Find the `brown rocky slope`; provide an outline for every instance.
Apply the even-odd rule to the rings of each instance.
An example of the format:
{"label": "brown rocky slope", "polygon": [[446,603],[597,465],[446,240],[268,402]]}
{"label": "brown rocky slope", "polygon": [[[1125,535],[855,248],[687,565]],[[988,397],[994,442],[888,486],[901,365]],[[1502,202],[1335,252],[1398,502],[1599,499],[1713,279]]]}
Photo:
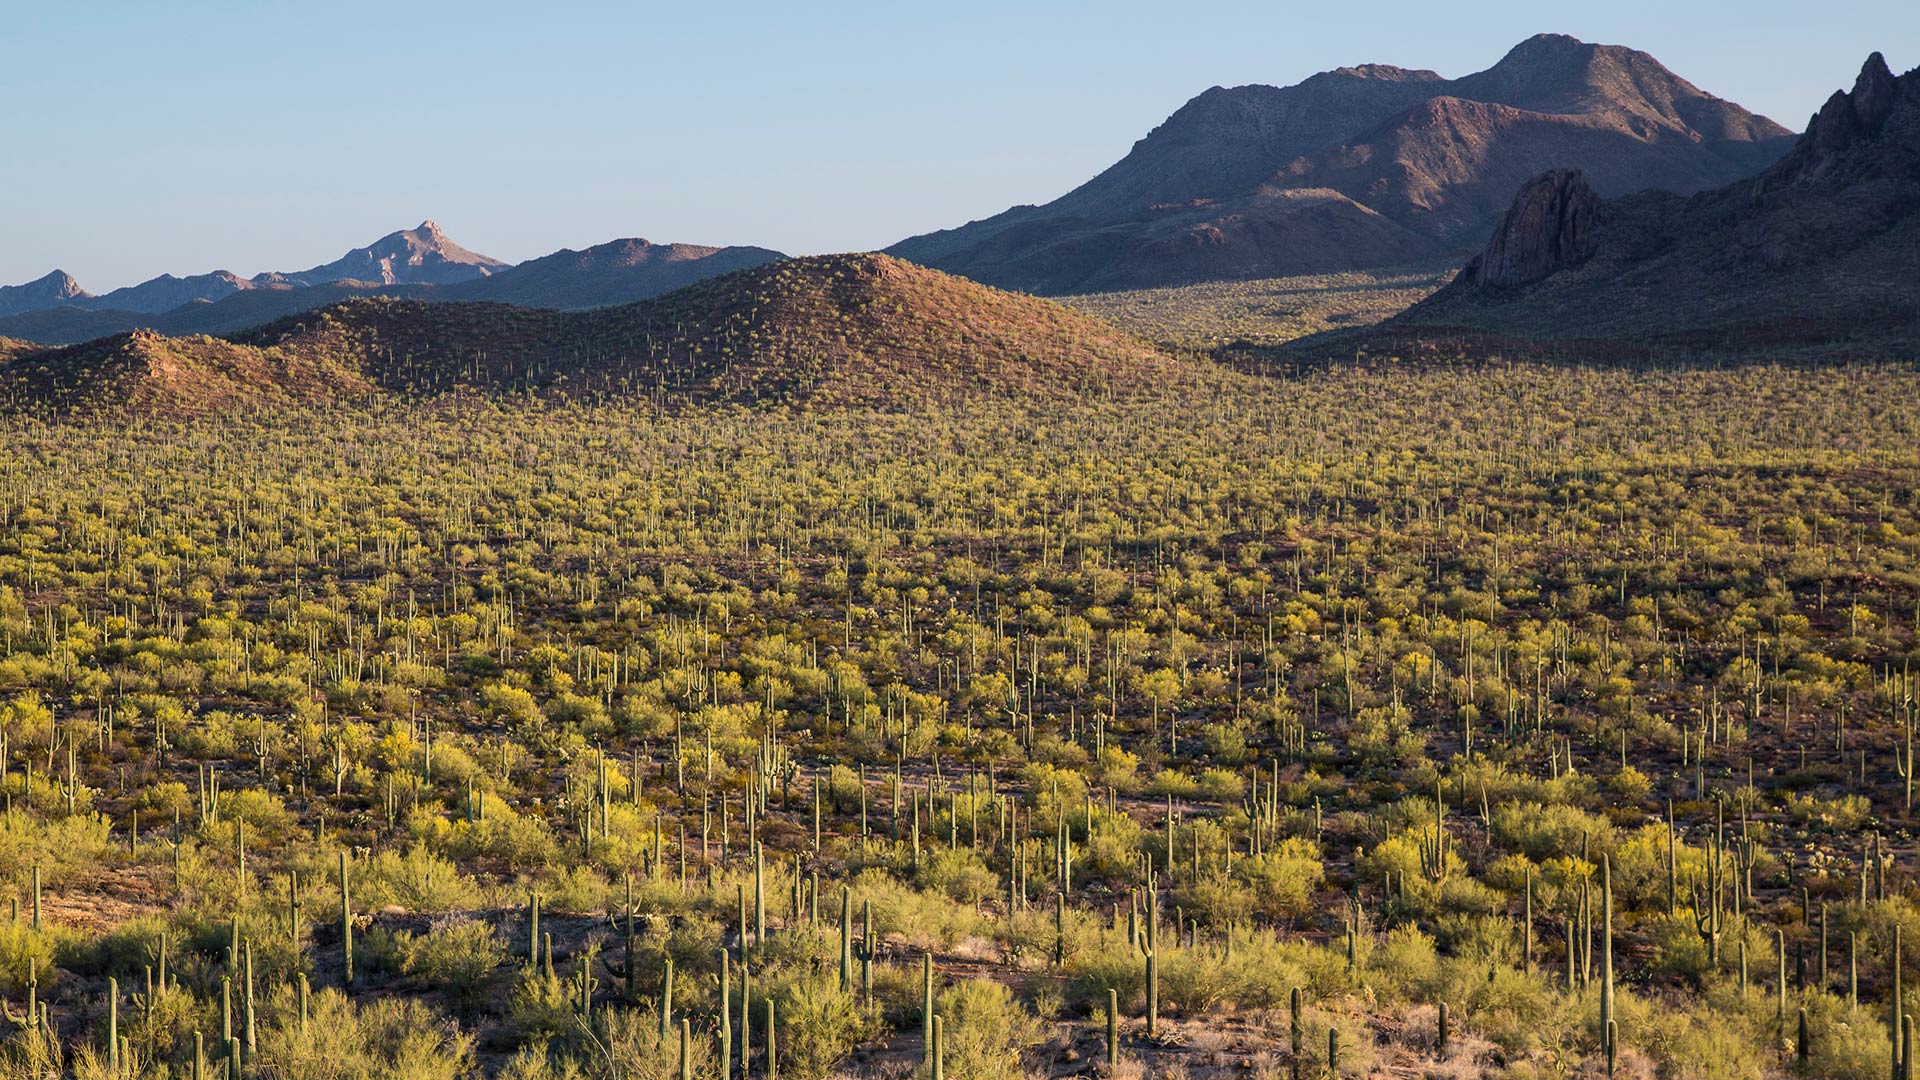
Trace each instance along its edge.
{"label": "brown rocky slope", "polygon": [[1756,177],[1690,199],[1649,193],[1616,200],[1597,199],[1579,174],[1556,171],[1528,183],[1484,252],[1445,289],[1395,320],[1395,328],[1467,328],[1527,338],[1652,342],[1704,348],[1843,346],[1874,342],[1910,356],[1920,341],[1920,69],[1896,78],[1878,53],[1869,58],[1851,90],[1835,93],[1788,155]]}

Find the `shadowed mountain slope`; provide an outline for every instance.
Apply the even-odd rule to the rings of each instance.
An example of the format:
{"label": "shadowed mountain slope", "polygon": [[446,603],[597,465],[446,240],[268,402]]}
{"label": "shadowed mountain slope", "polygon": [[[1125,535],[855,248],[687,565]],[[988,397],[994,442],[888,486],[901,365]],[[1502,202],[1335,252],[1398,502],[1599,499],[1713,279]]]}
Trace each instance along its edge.
{"label": "shadowed mountain slope", "polygon": [[1482,242],[1521,181],[1550,167],[1585,167],[1603,194],[1620,195],[1652,187],[1685,194],[1725,184],[1767,166],[1791,143],[1790,131],[1696,88],[1642,52],[1543,34],[1522,43],[1489,70],[1451,81],[1431,72],[1372,65],[1323,73],[1292,87],[1213,88],[1184,106],[1111,168],[1051,204],[1022,207],[955,229],[910,238],[889,249],[894,254],[986,282],[1042,293],[1081,292],[1387,266],[1468,250]]}
{"label": "shadowed mountain slope", "polygon": [[1530,338],[1664,342],[1708,348],[1880,341],[1914,353],[1920,314],[1920,69],[1896,78],[1878,53],[1869,58],[1850,92],[1836,92],[1785,157],[1757,176],[1689,199],[1651,192],[1608,201],[1581,173],[1559,170],[1525,184],[1487,247],[1449,286],[1394,321],[1396,327],[1460,327]]}

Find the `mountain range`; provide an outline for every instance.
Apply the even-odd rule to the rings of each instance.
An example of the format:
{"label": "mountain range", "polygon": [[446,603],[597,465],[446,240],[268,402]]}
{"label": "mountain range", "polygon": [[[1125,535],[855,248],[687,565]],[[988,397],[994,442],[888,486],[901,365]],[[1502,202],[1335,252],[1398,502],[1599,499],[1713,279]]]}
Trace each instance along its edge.
{"label": "mountain range", "polygon": [[429,219],[414,229],[398,231],[333,261],[307,270],[242,277],[223,271],[184,277],[167,275],[95,297],[61,270],[23,286],[0,287],[0,335],[53,344],[75,343],[140,328],[166,334],[227,333],[358,296],[387,295],[439,301],[482,300],[567,310],[623,303],[665,293],[711,276],[783,258],[779,252],[753,247],[711,247],[621,239],[580,251],[564,250],[514,266],[462,248]]}
{"label": "mountain range", "polygon": [[0,287],[0,316],[64,307],[82,310],[156,314],[193,302],[219,300],[237,292],[354,282],[372,285],[427,284],[445,285],[485,277],[509,266],[505,263],[467,250],[452,242],[434,221],[428,219],[415,229],[396,231],[363,248],[354,249],[337,260],[302,271],[263,273],[246,279],[225,270],[183,277],[167,274],[98,296],[87,292],[70,275],[58,270],[26,286]]}
{"label": "mountain range", "polygon": [[1896,77],[1878,52],[1867,60],[1850,90],[1833,94],[1786,156],[1755,176],[1691,198],[1651,191],[1611,200],[1579,169],[1549,170],[1523,187],[1486,246],[1447,287],[1394,320],[1393,330],[1471,329],[1533,339],[1638,342],[1736,350],[1885,342],[1911,356],[1920,337],[1920,68]]}
{"label": "mountain range", "polygon": [[891,254],[988,283],[1047,295],[1366,269],[1463,255],[1482,244],[1521,183],[1549,167],[1579,167],[1602,196],[1656,188],[1684,195],[1721,186],[1764,169],[1793,144],[1790,130],[1697,88],[1642,51],[1542,34],[1519,44],[1492,68],[1460,78],[1382,65],[1339,68],[1284,88],[1261,85],[1211,89],[1185,104],[1113,166],[1050,204],[1018,207],[965,226],[906,239],[888,249]]}

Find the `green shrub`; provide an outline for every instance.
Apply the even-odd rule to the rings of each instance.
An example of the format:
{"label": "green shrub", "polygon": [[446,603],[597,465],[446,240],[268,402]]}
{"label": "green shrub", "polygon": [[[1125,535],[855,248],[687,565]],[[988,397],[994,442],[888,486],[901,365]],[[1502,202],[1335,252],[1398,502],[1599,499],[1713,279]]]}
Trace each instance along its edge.
{"label": "green shrub", "polygon": [[982,1080],[1026,1080],[1025,1057],[1041,1040],[1043,1030],[1038,1020],[1022,1006],[1004,986],[991,980],[967,979],[952,984],[936,995],[935,1012],[942,1019],[944,1039],[944,1066],[950,1076]]}

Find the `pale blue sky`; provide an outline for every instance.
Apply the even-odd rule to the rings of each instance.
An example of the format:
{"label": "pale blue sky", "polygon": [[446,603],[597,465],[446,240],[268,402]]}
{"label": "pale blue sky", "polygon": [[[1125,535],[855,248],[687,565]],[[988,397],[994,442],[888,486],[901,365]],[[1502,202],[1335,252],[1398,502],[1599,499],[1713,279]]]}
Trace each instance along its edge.
{"label": "pale blue sky", "polygon": [[1798,129],[1830,91],[1850,82],[1868,51],[1883,50],[1897,71],[1920,65],[1920,5],[1910,0],[1715,3],[1633,0],[1581,4],[1374,2],[1048,3],[515,3],[424,0],[306,3],[172,2],[0,4],[0,100],[8,104],[0,166],[0,284],[18,283],[62,266],[96,293],[158,274],[302,268],[430,216],[467,247],[511,261],[624,236],[707,243],[756,243],[797,253],[863,249],[1060,194],[1112,162],[1186,99],[1214,84],[1290,83],[1332,66],[1379,61],[1458,75],[1488,66],[1523,37],[1546,30],[1645,49],[1700,86]]}

